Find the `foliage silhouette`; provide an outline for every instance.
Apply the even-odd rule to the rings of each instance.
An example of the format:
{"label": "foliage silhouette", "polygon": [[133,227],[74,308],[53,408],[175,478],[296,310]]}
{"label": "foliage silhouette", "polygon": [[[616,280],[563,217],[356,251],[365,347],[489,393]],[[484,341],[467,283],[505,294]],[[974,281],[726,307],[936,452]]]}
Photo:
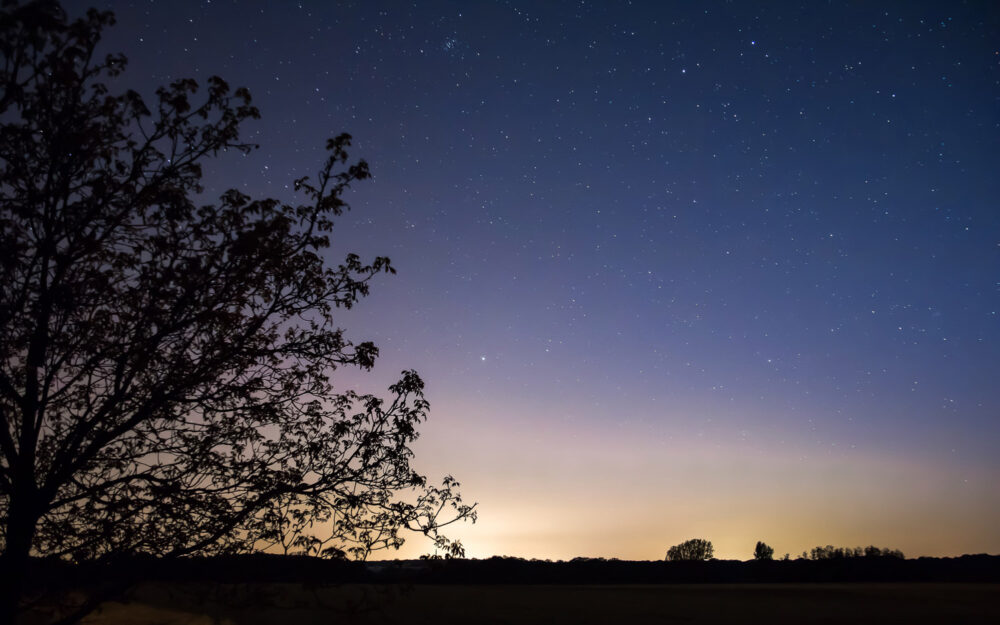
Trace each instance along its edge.
{"label": "foliage silhouette", "polygon": [[826,560],[841,559],[864,558],[890,558],[903,559],[904,555],[901,551],[887,548],[881,549],[872,545],[867,547],[841,548],[835,547],[831,545],[824,546],[818,546],[812,549],[809,554],[809,558],[813,560]]}
{"label": "foliage silhouette", "polygon": [[55,1],[5,2],[0,15],[0,395],[1,622],[9,622],[29,553],[76,561],[100,561],[131,553],[163,557],[241,553],[277,546],[287,552],[364,559],[372,550],[402,545],[404,528],[423,532],[450,555],[463,550],[439,531],[450,522],[475,519],[474,507],[463,503],[451,476],[435,487],[410,467],[411,445],[428,410],[419,375],[406,370],[386,399],[334,389],[330,374],[339,367],[371,368],[379,350],[370,342],[352,342],[336,324],[335,313],[360,301],[376,274],[395,272],[387,257],[365,262],[351,253],[336,267],[325,264],[334,218],[348,208],[342,197],[351,184],[370,177],[365,161],[348,163],[348,134],[327,141],[328,157],[316,178],[294,181],[306,201],[298,206],[227,190],[215,205],[197,205],[203,161],[229,151],[248,152],[255,147],[239,139],[240,124],[259,116],[246,89],[231,90],[220,77],[209,78],[203,93],[193,79],[179,80],[159,89],[151,106],[135,90],[114,96],[103,81],[125,71],[124,56],[93,54],[103,29],[115,23],[112,14],[93,10],[73,22]]}
{"label": "foliage silhouette", "polygon": [[758,561],[768,561],[773,560],[774,549],[762,541],[757,541],[754,552],[754,559]]}
{"label": "foliage silhouette", "polygon": [[666,560],[673,561],[695,561],[708,560],[712,558],[714,554],[714,547],[710,541],[703,539],[690,539],[678,545],[672,546],[667,553]]}

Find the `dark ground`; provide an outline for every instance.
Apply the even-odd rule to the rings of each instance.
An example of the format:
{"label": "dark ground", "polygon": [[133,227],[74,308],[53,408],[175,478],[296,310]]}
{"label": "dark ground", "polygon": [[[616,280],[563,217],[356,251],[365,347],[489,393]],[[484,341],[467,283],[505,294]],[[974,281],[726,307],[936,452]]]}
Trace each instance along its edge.
{"label": "dark ground", "polygon": [[271,623],[451,624],[540,623],[1000,623],[1000,557],[983,555],[954,558],[861,558],[830,560],[669,562],[580,559],[568,562],[549,562],[497,557],[486,560],[397,561],[358,563],[259,554],[221,558],[165,561],[148,558],[123,559],[111,564],[77,566],[37,559],[30,574],[36,607],[22,620],[25,625],[48,623],[66,606],[103,593],[99,608],[82,622],[94,625],[261,625]]}
{"label": "dark ground", "polygon": [[695,624],[736,623],[798,624],[805,623],[903,624],[1000,623],[1000,584],[877,584],[603,585],[350,585],[334,587],[310,587],[300,584],[206,585],[150,583],[133,590],[127,603],[108,603],[84,622],[93,625],[184,625],[222,623],[237,625],[346,623],[373,624],[524,624],[686,623]]}

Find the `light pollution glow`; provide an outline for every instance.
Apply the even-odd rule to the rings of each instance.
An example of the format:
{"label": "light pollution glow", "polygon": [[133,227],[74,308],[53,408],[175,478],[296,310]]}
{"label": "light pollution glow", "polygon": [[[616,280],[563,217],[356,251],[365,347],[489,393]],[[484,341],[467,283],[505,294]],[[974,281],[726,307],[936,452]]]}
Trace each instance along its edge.
{"label": "light pollution glow", "polygon": [[[665,441],[608,425],[588,428],[567,441],[564,431],[531,424],[530,416],[512,419],[497,415],[472,425],[463,422],[473,405],[453,405],[443,399],[424,428],[425,436],[418,444],[415,465],[432,476],[462,466],[463,493],[479,502],[480,520],[447,533],[465,543],[468,558],[503,555],[556,560],[584,556],[643,560],[663,558],[669,546],[697,536],[713,541],[718,559],[749,559],[757,539],[774,546],[778,558],[787,552],[793,557],[818,545],[856,546],[873,544],[902,550],[908,557],[953,555],[1000,551],[1000,542],[995,523],[1000,494],[990,483],[987,467],[927,465],[908,457],[840,450],[805,457],[787,445],[717,444],[695,434],[682,433]],[[430,552],[429,545],[416,535],[398,552],[381,552],[376,558],[409,558]]]}

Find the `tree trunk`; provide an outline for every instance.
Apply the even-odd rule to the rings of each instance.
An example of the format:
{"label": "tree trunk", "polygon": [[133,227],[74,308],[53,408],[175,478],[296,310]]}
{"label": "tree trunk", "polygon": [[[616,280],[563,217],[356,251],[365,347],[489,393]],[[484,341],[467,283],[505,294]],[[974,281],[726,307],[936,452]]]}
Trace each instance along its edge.
{"label": "tree trunk", "polygon": [[5,550],[0,557],[0,624],[14,624],[18,615],[20,602],[24,589],[30,561],[30,551],[35,529],[35,520],[30,513],[12,497],[6,528],[6,541]]}

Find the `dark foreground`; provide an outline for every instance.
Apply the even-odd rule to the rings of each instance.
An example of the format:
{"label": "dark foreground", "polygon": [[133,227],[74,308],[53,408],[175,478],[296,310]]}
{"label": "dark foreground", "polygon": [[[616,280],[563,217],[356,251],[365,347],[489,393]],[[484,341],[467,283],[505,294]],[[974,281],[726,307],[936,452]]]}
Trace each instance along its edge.
{"label": "dark foreground", "polygon": [[1000,623],[1000,584],[872,584],[610,585],[367,585],[313,586],[302,584],[189,584],[154,582],[135,587],[124,602],[107,602],[83,622],[93,625],[186,625],[220,623],[243,625],[298,623],[307,624],[477,624],[698,623],[738,623],[796,624],[805,623]]}
{"label": "dark foreground", "polygon": [[278,623],[369,624],[596,623],[1000,623],[1000,556],[977,555],[954,558],[860,558],[840,560],[664,562],[579,559],[564,563],[496,557],[484,560],[349,562],[257,554],[244,556],[163,560],[142,557],[101,564],[74,565],[39,559],[28,573],[31,608],[18,623],[37,625],[55,622],[74,608],[90,613],[82,622],[94,625],[248,625]]}

